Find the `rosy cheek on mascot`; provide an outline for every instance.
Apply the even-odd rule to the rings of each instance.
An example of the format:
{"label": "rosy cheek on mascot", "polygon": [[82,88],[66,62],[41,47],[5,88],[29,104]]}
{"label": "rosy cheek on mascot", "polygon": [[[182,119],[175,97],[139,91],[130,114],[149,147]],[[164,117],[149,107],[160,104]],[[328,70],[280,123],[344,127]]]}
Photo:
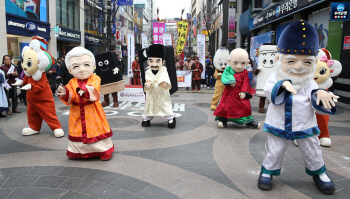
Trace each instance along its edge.
{"label": "rosy cheek on mascot", "polygon": [[216,52],[213,61],[214,65],[216,69],[214,75],[215,79],[216,79],[214,96],[213,97],[211,101],[211,110],[215,110],[220,100],[223,93],[225,87],[222,82],[221,79],[223,72],[228,65],[229,53],[225,45],[222,45]]}
{"label": "rosy cheek on mascot", "polygon": [[[317,64],[317,68],[315,72],[315,76],[314,79],[320,88],[325,89],[329,89],[333,84],[333,82],[332,77],[336,77],[337,76],[341,73],[342,67],[341,63],[340,62],[336,60],[332,60],[331,55],[329,51],[325,49],[320,49],[319,52],[318,56],[317,56],[319,60]],[[320,141],[320,145],[328,147],[331,146],[331,140],[329,137],[328,123],[329,121],[329,115],[323,115],[316,113],[317,122],[321,132],[319,136]]]}
{"label": "rosy cheek on mascot", "polygon": [[56,114],[55,105],[52,92],[48,81],[46,76],[45,71],[49,69],[54,62],[50,54],[41,47],[39,40],[47,44],[45,40],[39,37],[34,37],[28,46],[24,47],[22,53],[22,65],[25,75],[24,80],[17,80],[15,84],[11,85],[22,86],[21,89],[26,90],[26,92],[28,103],[27,113],[28,121],[29,128],[25,128],[21,131],[23,135],[33,135],[39,133],[42,125],[43,120],[45,121],[54,133],[55,137],[63,137],[64,133],[61,126]]}
{"label": "rosy cheek on mascot", "polygon": [[70,105],[69,122],[69,141],[67,153],[68,158],[72,159],[81,158],[100,157],[101,160],[107,160],[111,159],[114,148],[111,138],[113,134],[110,128],[104,111],[99,101],[100,97],[100,88],[101,78],[93,73],[96,67],[95,58],[93,54],[88,50],[82,47],[76,47],[67,53],[65,61],[69,72],[75,77],[65,86],[59,86],[58,93],[62,102],[67,105]]}
{"label": "rosy cheek on mascot", "polygon": [[326,169],[322,154],[320,143],[318,138],[320,130],[317,124],[315,112],[323,115],[335,114],[336,108],[333,99],[338,97],[320,88],[314,80],[314,76],[317,62],[317,56],[319,49],[318,35],[314,27],[306,21],[300,20],[289,25],[281,34],[277,48],[278,54],[275,60],[276,71],[271,74],[268,79],[264,88],[265,95],[270,102],[265,121],[264,129],[267,133],[267,139],[269,147],[269,151],[262,164],[261,171],[258,182],[258,187],[263,190],[271,190],[273,185],[273,175],[280,175],[284,154],[290,142],[296,140],[305,163],[306,173],[312,176],[314,182],[317,188],[322,192],[326,194],[333,194],[335,191],[335,185],[326,173]]}
{"label": "rosy cheek on mascot", "polygon": [[214,113],[218,121],[218,127],[221,128],[227,127],[227,122],[230,121],[240,125],[245,125],[248,127],[257,129],[260,127],[260,123],[254,121],[252,114],[250,102],[249,100],[252,96],[248,73],[246,67],[249,63],[249,59],[247,51],[243,49],[237,48],[231,52],[230,57],[228,60],[230,66],[226,67],[221,79],[222,82],[225,86],[220,102]]}

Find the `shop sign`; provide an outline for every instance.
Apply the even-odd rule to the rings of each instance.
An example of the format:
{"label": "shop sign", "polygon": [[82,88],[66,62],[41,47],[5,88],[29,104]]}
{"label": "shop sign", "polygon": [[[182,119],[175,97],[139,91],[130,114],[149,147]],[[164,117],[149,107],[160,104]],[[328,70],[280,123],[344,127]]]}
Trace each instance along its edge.
{"label": "shop sign", "polygon": [[[7,33],[10,34],[20,35],[27,36],[31,37],[36,35],[45,38],[50,38],[50,27],[48,23],[42,22],[32,22],[20,17],[7,14],[6,18],[7,22],[6,24],[7,26]],[[23,31],[26,30],[28,31]]]}
{"label": "shop sign", "polygon": [[133,0],[117,0],[117,5],[120,6],[133,6]]}
{"label": "shop sign", "polygon": [[88,42],[95,43],[96,44],[100,43],[100,39],[92,36],[85,36],[85,41]]}
{"label": "shop sign", "polygon": [[92,7],[97,9],[101,11],[103,11],[102,7],[99,6],[92,1],[90,0],[85,0],[85,2],[86,2]]}
{"label": "shop sign", "polygon": [[350,36],[345,36],[344,39],[344,45],[343,49],[345,50],[346,49],[350,49]]}
{"label": "shop sign", "polygon": [[235,37],[235,32],[228,32],[228,37]]}
{"label": "shop sign", "polygon": [[81,35],[80,31],[71,30],[67,28],[62,27],[60,26],[61,31],[58,32],[58,38],[56,39],[60,40],[69,41],[80,43],[81,43]]}
{"label": "shop sign", "polygon": [[251,30],[267,24],[278,19],[285,17],[285,16],[295,12],[300,11],[300,9],[322,1],[325,1],[323,0],[285,0],[271,7],[263,12],[252,19],[251,20],[251,26],[250,28]]}
{"label": "shop sign", "polygon": [[228,38],[228,43],[235,43],[235,38]]}
{"label": "shop sign", "polygon": [[349,14],[350,8],[349,10],[350,4],[350,2],[340,2],[338,3],[332,3],[331,8],[331,16],[330,20],[349,20]]}

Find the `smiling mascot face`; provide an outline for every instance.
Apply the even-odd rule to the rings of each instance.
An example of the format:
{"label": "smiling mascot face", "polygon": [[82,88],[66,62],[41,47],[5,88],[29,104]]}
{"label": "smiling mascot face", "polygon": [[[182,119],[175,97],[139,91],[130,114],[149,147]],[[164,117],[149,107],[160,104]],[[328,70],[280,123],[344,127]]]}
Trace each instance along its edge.
{"label": "smiling mascot face", "polygon": [[42,78],[42,73],[50,69],[50,68],[52,64],[52,59],[50,55],[46,52],[40,49],[40,42],[37,40],[32,40],[29,45],[29,46],[24,47],[22,53],[22,65],[24,72],[28,77],[33,77],[34,81],[38,81]]}
{"label": "smiling mascot face", "polygon": [[342,70],[342,66],[340,62],[336,60],[332,60],[332,58],[330,52],[325,49],[320,49],[317,57],[319,60],[317,63],[317,68],[315,72],[314,79],[320,88],[327,89],[331,87],[333,83],[332,77],[336,77],[340,74]]}

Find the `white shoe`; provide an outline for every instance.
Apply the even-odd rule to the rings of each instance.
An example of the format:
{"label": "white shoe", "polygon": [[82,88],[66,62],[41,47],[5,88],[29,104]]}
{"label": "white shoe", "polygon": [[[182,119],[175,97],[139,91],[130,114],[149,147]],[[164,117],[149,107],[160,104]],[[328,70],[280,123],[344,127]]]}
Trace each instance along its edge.
{"label": "white shoe", "polygon": [[296,139],[294,139],[294,143],[297,147],[298,145],[296,141]]}
{"label": "white shoe", "polygon": [[320,138],[320,144],[321,146],[330,147],[331,145],[331,139],[327,137],[324,137]]}
{"label": "white shoe", "polygon": [[22,135],[27,136],[28,135],[32,135],[40,133],[39,131],[36,131],[28,127],[26,129],[25,127],[22,131]]}
{"label": "white shoe", "polygon": [[61,129],[55,129],[54,132],[55,137],[59,138],[64,136],[64,131]]}

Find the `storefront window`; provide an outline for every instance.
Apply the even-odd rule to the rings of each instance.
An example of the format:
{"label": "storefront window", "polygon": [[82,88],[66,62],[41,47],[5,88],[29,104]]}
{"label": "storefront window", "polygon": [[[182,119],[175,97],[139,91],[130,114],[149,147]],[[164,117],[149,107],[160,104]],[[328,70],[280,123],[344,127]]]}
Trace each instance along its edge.
{"label": "storefront window", "polygon": [[84,7],[84,31],[87,33],[102,36],[102,32],[103,16],[105,16],[101,13],[102,9],[101,5],[98,2],[98,1],[89,0],[88,2],[85,2]]}
{"label": "storefront window", "polygon": [[79,5],[79,1],[71,0],[56,0],[56,19],[57,25],[69,28],[80,31],[79,19],[80,20],[79,16],[80,14]]}
{"label": "storefront window", "polygon": [[12,57],[14,65],[15,63],[16,65],[18,61],[21,60],[21,52],[24,47],[29,45],[29,44],[32,39],[31,37],[26,37],[14,35],[7,34],[7,41],[8,55],[10,55]]}

